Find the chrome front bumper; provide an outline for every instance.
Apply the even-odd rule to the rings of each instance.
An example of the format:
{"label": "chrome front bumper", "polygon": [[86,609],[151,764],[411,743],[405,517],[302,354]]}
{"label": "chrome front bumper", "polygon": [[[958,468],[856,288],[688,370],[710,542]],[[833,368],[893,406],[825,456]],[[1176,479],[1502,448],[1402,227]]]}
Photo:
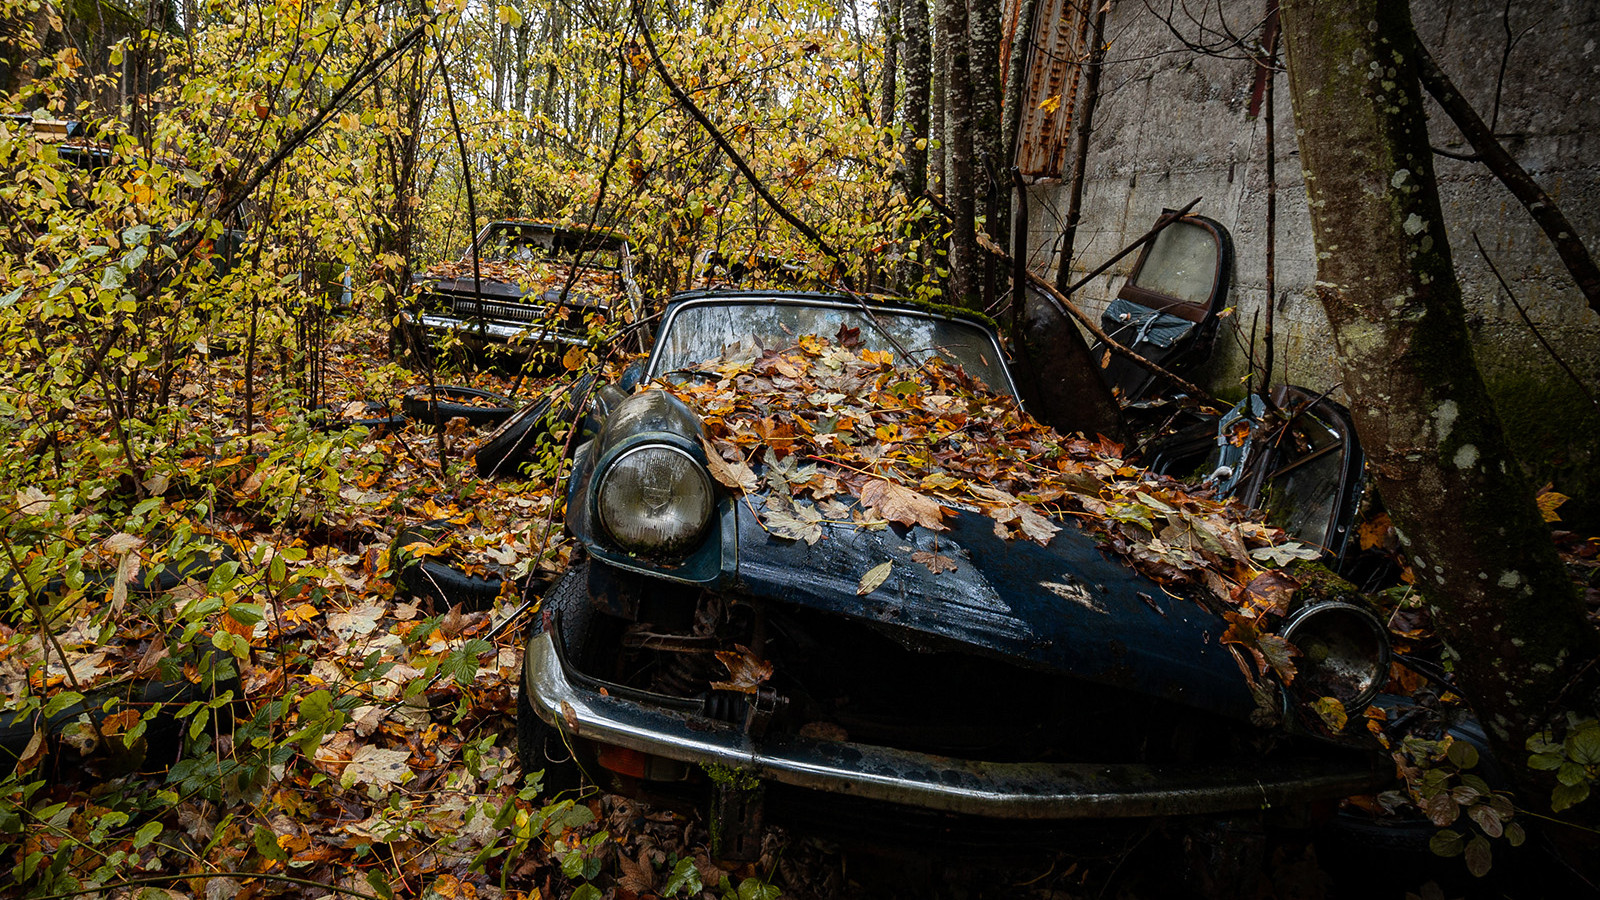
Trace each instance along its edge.
{"label": "chrome front bumper", "polygon": [[1389,780],[1371,766],[1345,758],[1300,759],[1240,765],[1157,766],[1134,764],[986,763],[866,745],[791,737],[756,743],[738,728],[706,718],[665,710],[591,690],[570,680],[550,635],[537,634],[528,641],[522,687],[536,712],[547,723],[573,736],[689,763],[731,767],[777,783],[949,812],[1008,819],[1060,819],[1185,815],[1259,809],[1332,799],[1375,790]]}

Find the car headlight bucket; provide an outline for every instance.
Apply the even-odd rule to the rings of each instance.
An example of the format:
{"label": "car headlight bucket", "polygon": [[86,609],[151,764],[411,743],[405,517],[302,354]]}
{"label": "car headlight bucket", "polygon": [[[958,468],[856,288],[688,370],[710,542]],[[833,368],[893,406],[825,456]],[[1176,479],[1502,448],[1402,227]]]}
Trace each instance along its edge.
{"label": "car headlight bucket", "polygon": [[1306,702],[1327,696],[1337,698],[1352,715],[1369,704],[1388,679],[1389,643],[1384,625],[1367,609],[1353,604],[1335,601],[1307,605],[1290,615],[1282,634],[1299,652],[1293,691]]}
{"label": "car headlight bucket", "polygon": [[628,448],[611,461],[600,477],[596,494],[598,517],[607,534],[622,548],[630,552],[655,556],[683,555],[694,548],[714,512],[715,500],[709,476],[703,465],[688,452],[672,444],[652,443]]}

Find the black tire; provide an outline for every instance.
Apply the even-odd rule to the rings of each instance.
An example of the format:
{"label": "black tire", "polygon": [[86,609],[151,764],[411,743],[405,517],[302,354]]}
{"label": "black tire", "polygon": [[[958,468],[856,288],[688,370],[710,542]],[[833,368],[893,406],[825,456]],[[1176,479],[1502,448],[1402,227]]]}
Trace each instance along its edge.
{"label": "black tire", "polygon": [[143,770],[166,769],[179,759],[189,723],[177,714],[189,702],[207,702],[227,691],[233,691],[232,702],[218,707],[213,714],[214,728],[228,730],[242,706],[240,678],[235,674],[219,681],[195,683],[181,678],[169,681],[158,678],[137,679],[88,692],[84,698],[41,721],[37,715],[26,715],[16,711],[0,712],[0,778],[12,771],[38,729],[43,731],[48,753],[47,762],[38,775],[51,782],[68,779],[82,766],[64,764],[60,732],[85,712],[95,724],[103,723],[108,715],[104,707],[113,697],[119,701],[112,712],[128,709],[143,710],[161,703],[161,707],[145,726],[143,756],[135,761]]}
{"label": "black tire", "polygon": [[[159,571],[143,570],[128,586],[128,596],[149,599],[172,590],[188,579],[207,580],[222,562],[237,561],[237,556],[228,545],[219,542],[204,548],[194,548],[184,558],[163,562]],[[115,569],[93,569],[83,571],[85,591],[102,593],[113,588],[116,575]],[[69,591],[66,579],[56,575],[33,595],[41,607],[47,609]],[[0,620],[15,627],[28,616],[27,607],[3,607]],[[8,596],[16,582],[14,573],[7,572],[0,576],[0,598]],[[47,619],[53,622],[58,612]]]}
{"label": "black tire", "polygon": [[517,752],[525,780],[538,772],[542,797],[548,798],[580,788],[584,782],[584,773],[573,751],[568,748],[560,732],[537,716],[523,691],[519,689],[517,721]]}
{"label": "black tire", "polygon": [[[514,474],[524,465],[535,461],[533,452],[538,444],[537,436],[550,420],[574,425],[595,381],[595,376],[591,374],[577,380],[561,393],[552,392],[525,406],[508,418],[477,447],[473,455],[479,477],[487,478]],[[560,407],[552,416],[552,410],[559,401]]]}
{"label": "black tire", "polygon": [[[27,748],[36,730],[35,717],[23,713],[19,710],[0,711],[0,777],[10,774]],[[48,738],[48,727],[45,734]]]}
{"label": "black tire", "polygon": [[506,579],[493,573],[483,576],[470,574],[444,561],[426,558],[414,558],[401,552],[401,548],[415,541],[435,542],[450,525],[441,520],[401,529],[391,549],[391,560],[396,572],[397,585],[410,597],[431,599],[437,608],[444,609],[459,605],[468,612],[488,610],[504,588]]}
{"label": "black tire", "polygon": [[466,611],[479,611],[489,609],[502,591],[506,580],[493,574],[482,577],[467,573],[448,564],[432,560],[422,560],[401,570],[400,583],[413,598],[432,598],[442,609],[459,605]]}
{"label": "black tire", "polygon": [[[598,774],[597,764],[583,746],[540,718],[531,705],[525,689],[527,657],[526,651],[518,688],[517,753],[525,777],[542,770],[541,789],[546,798],[596,782],[593,775]],[[528,641],[544,632],[544,623],[551,613],[559,612],[564,646],[571,652],[582,652],[593,623],[593,612],[587,597],[587,566],[577,566],[570,570],[544,595],[538,615],[529,630]]]}
{"label": "black tire", "polygon": [[405,415],[388,415],[388,408],[385,404],[374,401],[363,402],[364,414],[353,419],[334,415],[331,409],[320,407],[315,411],[323,414],[314,425],[316,431],[326,432],[356,427],[365,427],[371,430],[403,428],[409,420]]}
{"label": "black tire", "polygon": [[[453,418],[462,417],[473,427],[495,426],[503,422],[513,414],[512,400],[501,395],[470,387],[441,385],[431,390],[425,386],[411,388],[403,395],[401,405],[405,418],[423,425],[444,425]],[[490,401],[494,406],[472,405],[467,402],[473,400]]]}

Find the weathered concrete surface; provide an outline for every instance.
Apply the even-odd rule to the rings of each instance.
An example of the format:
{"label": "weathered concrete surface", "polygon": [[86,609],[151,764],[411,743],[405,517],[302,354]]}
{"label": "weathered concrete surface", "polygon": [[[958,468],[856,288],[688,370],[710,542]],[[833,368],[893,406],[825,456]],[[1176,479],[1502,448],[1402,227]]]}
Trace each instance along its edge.
{"label": "weathered concrete surface", "polygon": [[[1247,366],[1246,342],[1265,302],[1266,173],[1263,122],[1247,114],[1256,67],[1245,46],[1229,46],[1222,34],[1251,35],[1265,8],[1261,0],[1224,0],[1218,4],[1189,4],[1199,22],[1178,11],[1170,29],[1145,3],[1119,0],[1107,20],[1110,45],[1085,188],[1084,215],[1072,268],[1086,273],[1146,230],[1162,210],[1204,196],[1196,211],[1220,220],[1233,233],[1236,253],[1232,325],[1224,324],[1213,360],[1201,377],[1220,395],[1238,395]],[[1480,364],[1515,443],[1528,452],[1536,477],[1555,479],[1558,488],[1599,497],[1591,470],[1600,465],[1600,416],[1539,343],[1498,286],[1472,240],[1478,237],[1541,333],[1596,394],[1600,394],[1600,317],[1590,310],[1548,242],[1513,196],[1479,163],[1437,158],[1440,194]],[[1511,6],[1509,56],[1503,3],[1416,0],[1412,12],[1420,35],[1468,99],[1490,120],[1502,61],[1505,65],[1496,130],[1510,151],[1556,200],[1594,253],[1600,252],[1600,6],[1581,0],[1543,0]],[[1287,81],[1280,76],[1275,107],[1277,130],[1277,297],[1275,382],[1289,381],[1322,391],[1338,379],[1328,325],[1312,294],[1315,260]],[[1041,272],[1055,269],[1051,244],[1059,235],[1066,190],[1046,183],[1032,188],[1031,262]],[[1132,257],[1079,293],[1081,305],[1097,314],[1126,277]],[[1429,126],[1435,148],[1470,153],[1454,126],[1429,99]],[[1186,50],[1173,28],[1191,42],[1208,44],[1218,56]]]}

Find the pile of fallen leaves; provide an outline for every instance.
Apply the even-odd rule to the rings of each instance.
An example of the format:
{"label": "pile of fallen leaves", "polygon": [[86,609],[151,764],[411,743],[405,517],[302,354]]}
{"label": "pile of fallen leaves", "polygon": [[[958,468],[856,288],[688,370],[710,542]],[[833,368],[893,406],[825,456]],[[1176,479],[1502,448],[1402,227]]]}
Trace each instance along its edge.
{"label": "pile of fallen leaves", "polygon": [[[613,271],[580,266],[574,273],[572,264],[555,261],[479,259],[478,276],[484,281],[514,285],[525,294],[537,295],[566,286],[568,279],[572,279],[571,292],[578,294],[605,295],[617,293],[619,286],[619,275]],[[471,259],[438,263],[426,270],[424,277],[437,280],[458,279],[470,280],[475,276]]]}
{"label": "pile of fallen leaves", "polygon": [[[591,844],[602,824],[599,803],[545,805],[522,780],[509,743],[526,610],[511,593],[479,612],[434,605],[400,591],[389,550],[407,527],[442,519],[447,523],[432,544],[457,569],[539,579],[563,564],[558,502],[551,482],[479,482],[461,454],[477,437],[407,424],[375,429],[324,426],[292,405],[262,404],[248,439],[237,411],[242,359],[234,358],[177,380],[188,426],[205,436],[151,457],[142,480],[88,477],[18,494],[8,535],[31,588],[66,580],[42,602],[42,618],[11,589],[13,618],[0,620],[0,679],[8,688],[5,715],[25,724],[71,710],[80,690],[96,706],[112,694],[138,696],[146,683],[192,686],[165,710],[125,699],[90,726],[88,717],[56,730],[57,741],[34,740],[7,784],[36,786],[9,794],[0,839],[16,865],[5,889],[196,873],[176,886],[193,895],[264,896],[298,890],[294,878],[367,894],[418,893],[429,883],[462,896],[560,896],[581,880],[563,875],[564,861],[609,857],[612,844]],[[405,387],[372,365],[372,354],[335,345],[326,396],[330,408],[371,417],[365,398],[396,399]],[[227,560],[159,593],[141,588],[146,578],[196,546],[226,546]],[[184,758],[142,754],[140,733],[168,720],[182,723]],[[143,768],[156,771],[146,789],[106,793],[104,780]]]}
{"label": "pile of fallen leaves", "polygon": [[[1198,599],[1223,611],[1233,625],[1227,639],[1250,650],[1260,668],[1293,678],[1288,644],[1257,625],[1284,613],[1298,583],[1273,567],[1319,555],[1244,508],[1131,465],[1115,443],[1063,437],[1022,412],[1012,397],[992,392],[962,370],[934,354],[915,366],[897,361],[893,353],[863,348],[857,334],[846,328],[833,340],[805,334],[790,348],[707,361],[694,380],[672,376],[658,384],[700,411],[710,437],[708,456],[713,477],[754,504],[764,526],[775,536],[814,543],[825,538],[824,525],[879,527],[892,523],[941,531],[956,509],[976,509],[993,520],[997,536],[1048,544],[1066,520],[1098,536],[1103,546],[1161,584],[1190,587]],[[932,555],[918,560],[938,573],[941,560]]]}
{"label": "pile of fallen leaves", "polygon": [[994,521],[997,536],[1049,544],[1064,518],[1103,536],[1105,545],[1162,583],[1199,583],[1226,602],[1267,565],[1316,555],[1235,503],[1223,502],[1125,462],[1116,443],[1062,437],[1022,412],[1011,397],[994,393],[936,355],[916,367],[895,364],[893,355],[804,335],[793,349],[706,364],[718,379],[658,384],[694,406],[703,415],[715,454],[710,467],[720,482],[750,497],[769,491],[760,518],[774,535],[813,542],[823,538],[823,522],[868,527],[890,522],[942,531],[955,508],[976,508]]}

